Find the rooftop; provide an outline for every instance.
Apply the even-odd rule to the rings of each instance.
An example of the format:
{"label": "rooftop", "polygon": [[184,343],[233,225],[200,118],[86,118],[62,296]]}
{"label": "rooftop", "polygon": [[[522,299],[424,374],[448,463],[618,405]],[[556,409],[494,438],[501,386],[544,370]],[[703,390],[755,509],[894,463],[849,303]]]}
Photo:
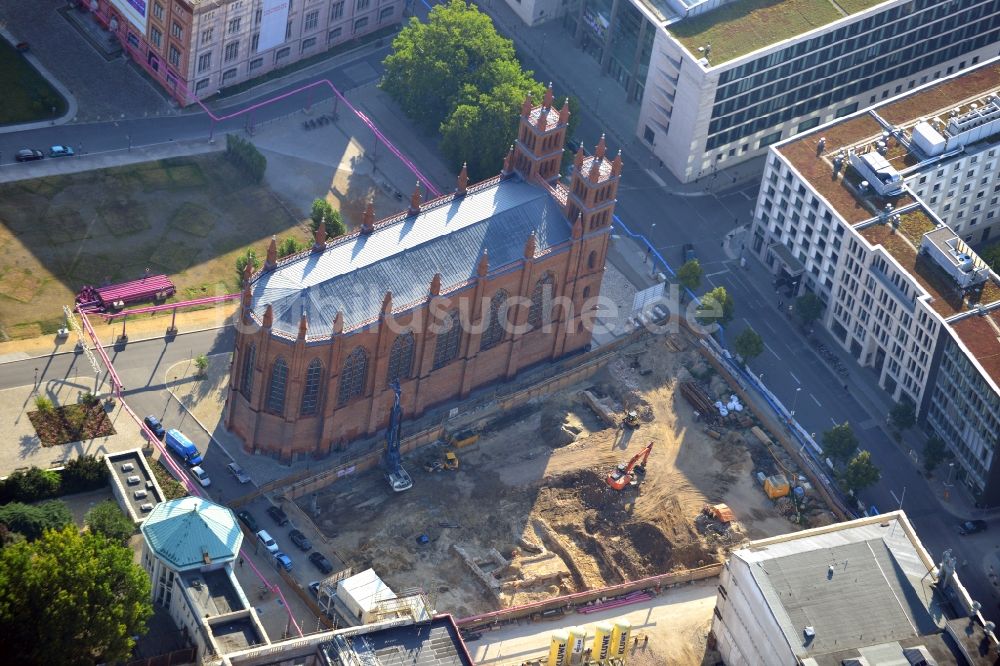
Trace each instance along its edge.
{"label": "rooftop", "polygon": [[436,617],[429,623],[413,624],[366,632],[354,630],[336,635],[331,641],[320,646],[320,663],[326,666],[347,666],[353,664],[377,663],[381,666],[473,666],[473,663],[454,623],[450,616]]}
{"label": "rooftop", "polygon": [[164,497],[162,491],[149,469],[144,457],[139,450],[136,449],[119,453],[110,454],[105,457],[105,462],[112,474],[112,482],[120,489],[120,495],[125,501],[131,518],[136,522],[143,520]]}
{"label": "rooftop", "polygon": [[[733,552],[733,558],[745,562],[789,644],[800,658],[813,657],[940,634],[951,611],[943,596],[933,585],[933,563],[900,512],[753,542],[747,547]],[[806,635],[806,626],[814,631],[812,638]]]}
{"label": "rooftop", "polygon": [[546,190],[513,177],[495,178],[470,187],[465,197],[446,196],[424,205],[418,215],[399,214],[377,223],[370,234],[354,233],[334,240],[321,252],[305,252],[279,261],[277,268],[256,274],[252,284],[252,309],[259,320],[269,303],[273,309],[273,330],[295,339],[303,312],[307,317],[311,335],[329,338],[338,311],[343,313],[345,331],[378,319],[386,292],[391,292],[395,311],[406,309],[427,299],[434,274],[441,274],[441,293],[468,283],[476,275],[480,258],[486,251],[491,272],[523,259],[525,244],[532,232],[536,236],[536,255],[570,240],[572,229],[561,208]]}
{"label": "rooftop", "polygon": [[668,27],[668,31],[681,42],[693,56],[701,57],[697,49],[711,43],[710,65],[719,65],[758,50],[836,22],[852,14],[858,13],[882,3],[887,0],[772,0],[736,0],[711,11],[682,20]]}
{"label": "rooftop", "polygon": [[243,534],[231,510],[200,497],[188,496],[158,504],[142,524],[140,529],[151,551],[173,569],[180,572],[236,559],[242,541]]}
{"label": "rooftop", "polygon": [[248,647],[265,643],[265,639],[260,635],[254,622],[250,617],[242,617],[222,621],[210,624],[212,635],[222,654],[243,650]]}
{"label": "rooftop", "polygon": [[184,573],[181,578],[190,598],[201,608],[201,617],[222,615],[247,608],[243,598],[225,570],[219,569],[205,572],[196,571]]}
{"label": "rooftop", "polygon": [[971,314],[951,323],[952,328],[957,336],[996,385],[1000,385],[1000,307],[990,310],[983,310],[982,314]]}

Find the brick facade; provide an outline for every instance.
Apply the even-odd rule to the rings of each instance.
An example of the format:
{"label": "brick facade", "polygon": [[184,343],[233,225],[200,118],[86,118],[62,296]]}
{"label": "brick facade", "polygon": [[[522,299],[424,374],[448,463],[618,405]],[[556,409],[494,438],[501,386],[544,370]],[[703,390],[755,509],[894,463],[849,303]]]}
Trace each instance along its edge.
{"label": "brick facade", "polygon": [[[394,396],[389,386],[392,376],[399,376],[405,418],[417,417],[433,406],[465,397],[476,388],[514,376],[523,369],[589,348],[592,328],[586,324],[600,291],[622,159],[606,160],[603,137],[591,158],[578,153],[569,189],[557,181],[568,118],[568,106],[555,110],[550,89],[542,106],[524,105],[518,141],[506,160],[501,176],[467,189],[490,187],[507,177],[519,177],[549,191],[573,226],[569,239],[539,252],[534,237],[509,239],[525,248],[522,260],[493,267],[484,253],[474,277],[460,284],[442,285],[436,275],[422,301],[393,307],[392,295],[386,293],[379,316],[346,331],[339,313],[331,334],[315,338],[304,314],[296,337],[275,331],[270,304],[261,317],[253,312],[250,285],[267,271],[282,264],[274,261],[273,242],[263,271],[246,282],[242,323],[235,342],[225,426],[243,439],[245,450],[291,461],[305,456],[320,457],[358,437],[371,435],[386,426]],[[441,329],[454,309],[468,314],[456,332]],[[417,206],[425,210],[465,194],[464,171],[455,194]],[[504,305],[496,308],[491,304],[501,289],[508,295]],[[373,225],[375,230],[395,222],[398,216]],[[372,232],[372,225],[366,223],[353,236]],[[505,316],[509,327],[489,326]],[[319,391],[307,391],[307,384],[318,381]],[[364,355],[363,373],[353,360]],[[287,366],[286,380],[281,380],[280,364]],[[412,338],[412,355],[403,352]],[[316,252],[326,247],[318,237]],[[333,242],[351,242],[351,236]]]}

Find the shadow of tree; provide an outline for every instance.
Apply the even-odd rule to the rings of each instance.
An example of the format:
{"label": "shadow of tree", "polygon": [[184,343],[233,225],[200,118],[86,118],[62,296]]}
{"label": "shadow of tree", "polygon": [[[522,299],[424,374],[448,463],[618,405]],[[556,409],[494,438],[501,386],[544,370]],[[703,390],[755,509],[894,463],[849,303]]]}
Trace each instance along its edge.
{"label": "shadow of tree", "polygon": [[24,434],[19,439],[19,443],[21,452],[20,457],[25,458],[35,454],[41,450],[41,442],[37,435]]}

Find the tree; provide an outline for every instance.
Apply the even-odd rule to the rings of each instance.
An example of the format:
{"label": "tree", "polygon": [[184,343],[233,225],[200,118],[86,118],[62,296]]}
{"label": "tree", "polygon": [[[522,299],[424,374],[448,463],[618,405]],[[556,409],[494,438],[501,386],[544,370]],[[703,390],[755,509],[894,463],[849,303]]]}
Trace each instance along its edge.
{"label": "tree", "polygon": [[247,248],[245,252],[241,254],[236,258],[235,267],[238,277],[239,282],[242,286],[243,278],[243,274],[248,263],[252,266],[252,271],[257,270],[260,266],[260,262],[253,248]]}
{"label": "tree", "polygon": [[297,240],[296,238],[290,236],[282,239],[277,248],[277,253],[279,258],[289,256],[300,252],[305,249],[305,244]]}
{"label": "tree", "polygon": [[512,61],[516,58],[512,42],[497,33],[490,18],[473,5],[459,0],[452,0],[446,4],[436,5],[430,12],[426,23],[414,18],[399,33],[393,41],[393,51],[383,62],[385,70],[381,86],[413,121],[428,133],[436,131],[453,112],[465,87],[471,84],[474,90],[485,91],[492,87],[483,83],[484,72],[490,65]]}
{"label": "tree", "polygon": [[879,469],[870,461],[870,452],[866,450],[862,450],[850,460],[844,473],[842,478],[844,484],[847,489],[855,493],[876,483],[880,478],[881,474]]}
{"label": "tree", "polygon": [[701,304],[697,310],[697,320],[703,324],[717,323],[724,324],[732,320],[735,308],[735,303],[724,287],[719,286],[704,295],[701,299]]}
{"label": "tree", "polygon": [[943,440],[936,435],[932,435],[927,441],[923,449],[924,457],[924,465],[925,471],[929,474],[942,462],[947,458],[949,452]]}
{"label": "tree", "polygon": [[990,267],[995,272],[1000,273],[1000,240],[988,246],[981,251],[979,255]]}
{"label": "tree", "polygon": [[852,457],[857,449],[859,442],[850,425],[847,421],[823,433],[822,438],[823,451],[827,456],[836,461],[847,461]]}
{"label": "tree", "polygon": [[905,399],[900,402],[895,404],[890,411],[889,418],[892,425],[899,431],[904,431],[913,426],[916,422],[915,407],[911,401]]}
{"label": "tree", "polygon": [[205,354],[200,354],[194,359],[194,363],[196,367],[196,376],[200,377],[204,377],[207,370],[209,366],[209,360]]}
{"label": "tree", "polygon": [[60,493],[61,481],[59,474],[51,470],[42,470],[36,466],[24,471],[14,471],[0,486],[0,502],[18,501],[31,502],[56,496]]}
{"label": "tree", "polygon": [[66,463],[62,472],[62,480],[61,491],[68,494],[93,490],[104,486],[107,482],[108,469],[102,460],[91,454],[72,459]]}
{"label": "tree", "polygon": [[88,511],[85,517],[85,523],[92,533],[103,535],[112,541],[124,546],[135,532],[135,526],[132,520],[127,516],[122,511],[116,502],[112,500],[107,500],[96,505]]}
{"label": "tree", "polygon": [[703,279],[704,271],[700,265],[699,260],[695,258],[686,262],[678,269],[677,278],[681,285],[690,290],[693,291],[699,288]]}
{"label": "tree", "polygon": [[49,531],[34,543],[15,543],[0,550],[0,635],[4,636],[4,649],[22,664],[62,664],[90,666],[96,662],[124,662],[135,644],[131,637],[145,632],[146,621],[152,614],[149,577],[133,560],[132,552],[100,535],[79,532],[72,526],[59,531]]}
{"label": "tree", "polygon": [[58,500],[50,500],[39,504],[31,505],[18,502],[14,502],[0,506],[0,522],[8,527],[10,531],[22,534],[27,540],[32,541],[40,538],[45,531],[51,529],[60,529],[72,523],[72,516],[66,504]]}
{"label": "tree", "polygon": [[465,86],[456,107],[441,124],[441,150],[456,172],[465,162],[471,182],[475,182],[496,174],[500,170],[505,156],[516,135],[521,104],[529,92],[537,100],[544,94],[544,87],[530,77],[530,72],[523,72],[516,61],[490,63],[483,78],[488,88],[478,90],[470,84]]}
{"label": "tree", "polygon": [[808,325],[821,317],[825,306],[823,302],[819,297],[812,293],[807,293],[797,299],[795,303],[795,311],[798,316],[804,325]]}
{"label": "tree", "polygon": [[751,327],[747,327],[736,337],[733,343],[734,349],[743,359],[744,365],[764,352],[764,343],[762,337]]}
{"label": "tree", "polygon": [[342,216],[339,210],[334,209],[329,202],[322,198],[318,198],[313,201],[310,214],[311,224],[311,229],[314,233],[322,222],[325,226],[327,238],[333,238],[343,235],[346,231]]}

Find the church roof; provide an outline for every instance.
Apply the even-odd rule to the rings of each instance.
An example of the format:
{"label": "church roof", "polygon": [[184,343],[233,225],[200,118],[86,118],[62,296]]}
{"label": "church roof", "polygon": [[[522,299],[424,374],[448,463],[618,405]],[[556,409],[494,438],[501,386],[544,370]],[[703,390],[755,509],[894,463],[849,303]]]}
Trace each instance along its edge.
{"label": "church roof", "polygon": [[435,273],[441,273],[442,290],[466,282],[475,276],[480,257],[486,250],[491,271],[522,259],[528,235],[536,233],[536,254],[571,239],[571,226],[559,204],[541,187],[526,183],[516,176],[471,186],[466,195],[428,203],[417,216],[397,216],[377,224],[372,234],[354,234],[334,240],[321,252],[300,254],[280,262],[275,269],[257,274],[252,285],[252,309],[260,319],[269,303],[273,309],[273,330],[295,338],[303,311],[307,315],[311,335],[330,336],[337,311],[343,312],[345,331],[378,318],[386,291],[392,293],[394,309],[425,299]]}
{"label": "church roof", "polygon": [[182,498],[157,504],[142,524],[140,529],[151,551],[173,569],[179,571],[199,568],[208,564],[235,559],[241,545],[243,535],[231,510],[226,507],[199,497],[187,496]]}

